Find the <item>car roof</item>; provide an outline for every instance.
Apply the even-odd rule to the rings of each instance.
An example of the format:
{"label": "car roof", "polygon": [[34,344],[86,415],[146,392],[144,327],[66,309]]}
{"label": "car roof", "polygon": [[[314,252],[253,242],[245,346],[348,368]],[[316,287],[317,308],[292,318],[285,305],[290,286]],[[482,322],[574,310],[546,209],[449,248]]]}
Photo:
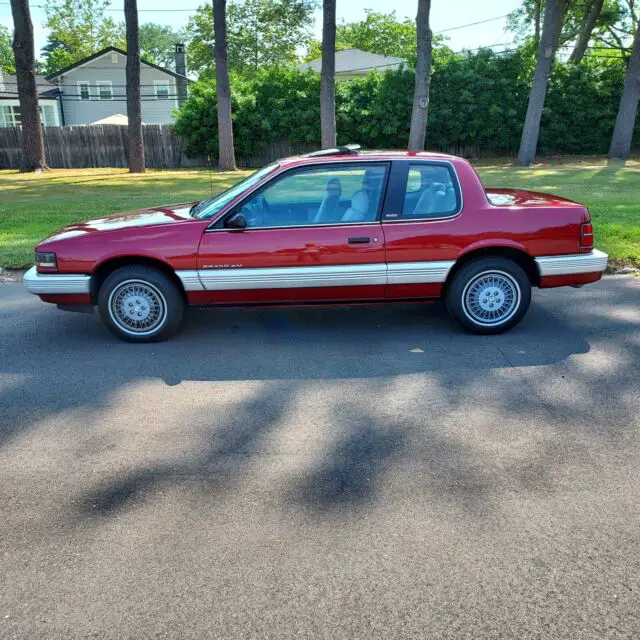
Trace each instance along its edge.
{"label": "car roof", "polygon": [[281,166],[288,166],[302,164],[319,164],[340,161],[349,161],[356,162],[363,161],[409,159],[439,160],[450,162],[461,159],[456,156],[443,153],[422,151],[394,150],[366,150],[355,153],[338,153],[319,156],[310,156],[300,155],[283,158],[278,161]]}

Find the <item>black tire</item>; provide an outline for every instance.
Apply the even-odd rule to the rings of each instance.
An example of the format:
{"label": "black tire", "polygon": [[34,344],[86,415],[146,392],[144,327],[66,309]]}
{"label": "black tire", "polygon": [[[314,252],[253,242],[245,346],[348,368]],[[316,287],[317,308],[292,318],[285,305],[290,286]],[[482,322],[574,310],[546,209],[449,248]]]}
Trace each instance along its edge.
{"label": "black tire", "polygon": [[[478,334],[498,334],[509,330],[520,322],[528,310],[531,298],[531,285],[527,273],[516,263],[503,257],[486,257],[473,260],[459,269],[454,275],[447,288],[446,297],[447,308],[452,318],[467,331]],[[483,278],[495,278],[495,287]]]}
{"label": "black tire", "polygon": [[117,269],[107,277],[100,288],[98,296],[98,306],[100,315],[107,328],[120,339],[130,342],[144,343],[165,340],[176,332],[182,319],[185,303],[182,293],[170,278],[159,270],[141,265],[132,265]]}

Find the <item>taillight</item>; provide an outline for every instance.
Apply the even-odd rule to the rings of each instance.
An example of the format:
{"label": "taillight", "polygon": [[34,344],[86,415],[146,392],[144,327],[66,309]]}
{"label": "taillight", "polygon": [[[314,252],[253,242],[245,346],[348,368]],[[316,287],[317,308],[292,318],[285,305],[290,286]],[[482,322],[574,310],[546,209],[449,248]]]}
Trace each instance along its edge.
{"label": "taillight", "polygon": [[580,243],[582,248],[592,248],[594,245],[594,241],[593,228],[592,223],[582,223],[581,226],[581,241]]}

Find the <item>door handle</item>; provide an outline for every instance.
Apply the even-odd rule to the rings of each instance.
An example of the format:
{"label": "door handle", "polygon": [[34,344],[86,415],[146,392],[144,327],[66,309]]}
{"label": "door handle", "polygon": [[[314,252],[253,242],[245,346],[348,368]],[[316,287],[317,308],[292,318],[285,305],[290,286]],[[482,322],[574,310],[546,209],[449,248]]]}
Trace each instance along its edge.
{"label": "door handle", "polygon": [[366,244],[371,242],[371,238],[369,237],[352,237],[348,238],[348,243],[351,244]]}

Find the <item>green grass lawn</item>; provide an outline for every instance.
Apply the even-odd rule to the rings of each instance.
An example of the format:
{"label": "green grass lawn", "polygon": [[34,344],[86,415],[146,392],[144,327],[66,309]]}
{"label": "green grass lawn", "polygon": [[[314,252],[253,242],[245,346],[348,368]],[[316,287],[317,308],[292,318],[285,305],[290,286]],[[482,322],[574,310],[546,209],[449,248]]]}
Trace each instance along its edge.
{"label": "green grass lawn", "polygon": [[[31,264],[35,243],[64,224],[117,212],[154,205],[181,202],[205,198],[230,186],[249,172],[215,173],[210,177],[207,170],[150,170],[142,175],[130,175],[123,169],[86,169],[82,170],[54,170],[40,175],[20,174],[15,171],[0,171],[0,266],[18,268]],[[484,162],[477,168],[486,186],[517,187],[552,192],[587,204],[594,219],[597,246],[607,252],[616,263],[640,266],[640,162],[631,162],[624,168],[608,168],[604,160],[591,159],[581,161],[545,163],[531,169],[513,169],[504,161]]]}

